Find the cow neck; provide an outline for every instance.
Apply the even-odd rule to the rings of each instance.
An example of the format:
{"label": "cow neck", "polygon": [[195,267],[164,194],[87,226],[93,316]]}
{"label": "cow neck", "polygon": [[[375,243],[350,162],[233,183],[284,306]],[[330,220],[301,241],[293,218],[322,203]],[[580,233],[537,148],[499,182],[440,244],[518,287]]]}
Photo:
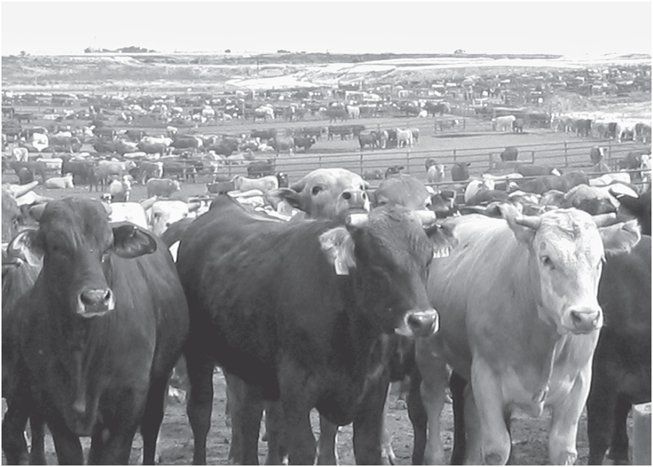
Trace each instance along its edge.
{"label": "cow neck", "polygon": [[340,288],[343,298],[345,319],[347,323],[348,338],[352,353],[350,357],[352,362],[351,369],[353,378],[358,382],[363,383],[367,374],[369,363],[369,355],[373,345],[376,340],[382,333],[379,327],[369,318],[370,313],[363,309],[358,303],[358,298],[355,290],[357,281],[356,270],[352,270],[350,276],[338,276],[337,279],[340,283]]}
{"label": "cow neck", "polygon": [[96,369],[99,363],[106,360],[103,356],[103,350],[106,346],[106,327],[112,320],[113,312],[101,317],[85,318],[78,316],[72,312],[68,306],[59,303],[55,313],[50,314],[49,334],[51,358],[58,360],[57,368],[61,368],[62,372],[55,380],[62,386],[62,394],[67,394],[67,408],[64,412],[69,428],[79,435],[89,435],[97,418],[97,411],[101,389],[101,382],[96,380],[93,376],[104,374]]}

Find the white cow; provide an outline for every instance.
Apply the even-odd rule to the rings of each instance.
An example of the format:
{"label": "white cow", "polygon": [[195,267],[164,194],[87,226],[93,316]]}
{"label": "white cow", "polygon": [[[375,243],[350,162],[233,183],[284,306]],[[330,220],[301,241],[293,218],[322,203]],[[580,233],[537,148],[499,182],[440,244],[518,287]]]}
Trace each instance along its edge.
{"label": "white cow", "polygon": [[427,173],[427,178],[429,183],[438,183],[444,180],[445,174],[446,166],[442,164],[434,164],[429,167]]}
{"label": "white cow", "polygon": [[40,133],[34,133],[33,132],[31,145],[35,148],[40,152],[44,149],[49,146],[49,139],[47,135]]}
{"label": "white cow", "polygon": [[51,189],[61,189],[74,188],[73,177],[71,173],[69,173],[62,177],[52,177],[46,180],[44,184],[46,188]]}
{"label": "white cow", "polygon": [[19,161],[25,162],[28,161],[29,152],[28,152],[27,148],[21,147],[16,147],[12,149],[12,156],[14,160]]}
{"label": "white cow", "polygon": [[150,209],[146,210],[146,214],[149,219],[149,229],[156,235],[161,236],[171,224],[189,216],[190,211],[188,203],[180,200],[157,200],[152,205]]}
{"label": "white cow", "polygon": [[413,132],[409,129],[404,130],[397,128],[396,131],[397,143],[397,147],[405,147],[407,146],[412,147],[414,143]]}
{"label": "white cow", "polygon": [[512,125],[516,118],[514,115],[503,116],[497,117],[492,119],[492,127],[493,131],[512,131]]}
{"label": "white cow", "polygon": [[243,191],[255,189],[260,190],[264,193],[271,190],[278,189],[279,185],[277,177],[274,175],[266,176],[255,179],[248,178],[241,175],[237,175],[232,180],[235,190]]}

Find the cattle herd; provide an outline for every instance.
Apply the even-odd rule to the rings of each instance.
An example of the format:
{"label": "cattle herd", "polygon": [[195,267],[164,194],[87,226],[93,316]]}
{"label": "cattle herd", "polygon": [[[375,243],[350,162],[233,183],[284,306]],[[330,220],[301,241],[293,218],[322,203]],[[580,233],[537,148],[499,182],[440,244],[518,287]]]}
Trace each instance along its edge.
{"label": "cattle herd", "polygon": [[[603,147],[592,147],[586,161],[591,170],[558,169],[519,160],[518,147],[507,147],[481,176],[470,177],[469,162],[457,162],[447,170],[437,158],[426,158],[422,181],[397,164],[370,174],[323,166],[291,182],[276,166],[281,151],[308,151],[321,137],[357,138],[361,149],[410,148],[419,141],[420,128],[370,129],[341,121],[360,117],[355,105],[325,108],[330,126],[297,127],[293,134],[261,128],[232,138],[181,134],[172,125],[156,136],[134,129],[119,131],[96,122],[88,127],[47,129],[34,127],[18,131],[3,166],[14,171],[20,182],[2,184],[2,395],[6,402],[1,445],[8,464],[45,463],[44,429],[49,428],[59,463],[127,464],[136,432],[143,437],[143,463],[154,463],[170,376],[185,367],[188,391],[187,412],[193,435],[193,464],[206,464],[216,366],[225,374],[231,423],[230,462],[258,465],[259,430],[264,419],[269,464],[336,464],[337,427],[353,423],[355,462],[376,465],[394,460],[385,421],[390,383],[408,382],[408,412],[414,433],[412,463],[506,464],[511,458],[510,417],[518,409],[536,418],[551,409],[548,449],[551,464],[574,464],[580,415],[587,410],[590,464],[629,461],[627,419],[633,405],[651,401],[651,217],[650,148],[629,152],[616,167],[606,166]],[[553,129],[650,143],[650,128],[554,118]],[[453,454],[445,460],[440,416],[448,397],[452,398],[455,422]],[[34,192],[39,185],[53,191],[85,185],[98,196],[47,197]],[[204,196],[183,197],[181,187],[200,174],[211,175]],[[493,130],[523,132],[523,117],[494,115]],[[245,164],[247,174],[224,177],[218,170],[229,164]],[[276,118],[273,106],[254,108],[253,121]],[[320,414],[320,436],[316,441],[308,415],[315,408]],[[145,187],[147,197],[138,203],[129,199],[135,183]],[[120,157],[95,157],[80,150],[88,143],[98,153]],[[87,460],[79,437],[92,438]],[[429,115],[450,111],[447,106],[429,109]],[[50,151],[59,157],[32,157]]]}

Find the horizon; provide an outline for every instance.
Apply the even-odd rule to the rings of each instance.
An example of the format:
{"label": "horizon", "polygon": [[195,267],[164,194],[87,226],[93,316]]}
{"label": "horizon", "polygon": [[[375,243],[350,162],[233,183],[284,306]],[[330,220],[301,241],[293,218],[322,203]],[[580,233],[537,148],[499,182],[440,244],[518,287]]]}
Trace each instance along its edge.
{"label": "horizon", "polygon": [[[30,55],[83,55],[85,48],[115,50],[128,47],[141,47],[162,54],[224,54],[228,48],[232,55],[267,54],[283,50],[294,53],[367,54],[451,54],[460,49],[471,55],[555,55],[562,56],[651,54],[651,2],[645,2],[410,2],[186,2],[2,2],[2,56],[20,55],[22,51]],[[26,34],[24,18],[29,18],[30,34]]]}

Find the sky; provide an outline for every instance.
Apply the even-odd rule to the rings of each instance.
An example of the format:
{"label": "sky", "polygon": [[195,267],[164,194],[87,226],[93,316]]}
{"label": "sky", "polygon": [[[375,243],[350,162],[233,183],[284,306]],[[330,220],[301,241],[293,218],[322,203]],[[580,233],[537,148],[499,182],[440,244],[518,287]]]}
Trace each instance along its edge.
{"label": "sky", "polygon": [[295,52],[366,53],[451,53],[460,48],[470,53],[538,53],[566,55],[651,53],[652,35],[652,10],[650,1],[620,2],[542,2],[530,1],[506,2],[472,1],[444,2],[371,2],[310,1],[294,2],[170,2],[160,1],[132,2],[38,2],[26,1],[10,2],[1,0],[1,44],[3,56],[25,52],[33,55],[48,54],[82,53],[88,47],[114,50],[121,47],[136,46],[163,52],[222,52],[229,48],[232,53],[270,53],[282,49]]}

